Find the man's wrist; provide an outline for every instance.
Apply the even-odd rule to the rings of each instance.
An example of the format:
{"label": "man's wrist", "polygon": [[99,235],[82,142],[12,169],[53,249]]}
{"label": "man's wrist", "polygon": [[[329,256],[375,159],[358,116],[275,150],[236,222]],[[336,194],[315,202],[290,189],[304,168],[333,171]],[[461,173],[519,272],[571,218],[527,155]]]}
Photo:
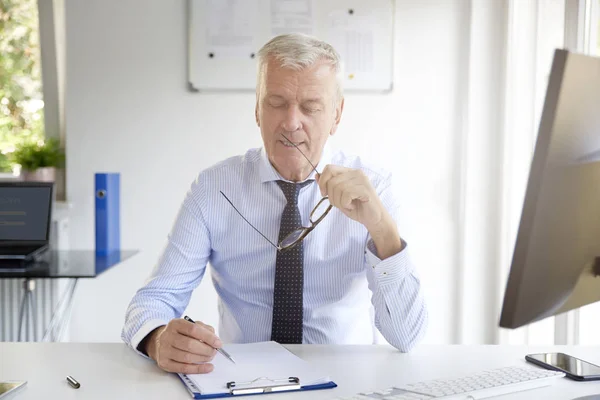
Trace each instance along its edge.
{"label": "man's wrist", "polygon": [[402,250],[402,242],[395,221],[388,215],[381,223],[374,227],[368,229],[370,235],[376,247],[379,258],[383,260],[396,254]]}
{"label": "man's wrist", "polygon": [[165,324],[156,328],[152,331],[142,340],[138,346],[138,350],[144,353],[149,357],[154,360],[156,360],[155,355],[157,336],[166,328]]}

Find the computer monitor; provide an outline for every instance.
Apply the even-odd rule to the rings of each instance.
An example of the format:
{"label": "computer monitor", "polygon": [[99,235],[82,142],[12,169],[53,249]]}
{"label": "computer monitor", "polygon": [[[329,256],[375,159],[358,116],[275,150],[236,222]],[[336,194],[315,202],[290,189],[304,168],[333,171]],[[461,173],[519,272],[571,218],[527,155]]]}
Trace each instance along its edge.
{"label": "computer monitor", "polygon": [[503,328],[515,328],[595,302],[600,299],[600,59],[557,49],[554,57],[532,162],[499,324]]}

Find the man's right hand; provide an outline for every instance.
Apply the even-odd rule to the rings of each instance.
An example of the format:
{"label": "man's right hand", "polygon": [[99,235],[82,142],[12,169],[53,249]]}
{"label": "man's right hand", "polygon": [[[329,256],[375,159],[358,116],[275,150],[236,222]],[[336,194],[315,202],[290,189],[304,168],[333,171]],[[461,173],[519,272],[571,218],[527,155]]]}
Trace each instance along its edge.
{"label": "man's right hand", "polygon": [[191,323],[183,319],[173,319],[165,326],[161,326],[153,331],[148,338],[146,349],[148,356],[154,360],[160,368],[168,372],[191,374],[199,374],[211,372],[214,367],[208,362],[212,360],[216,353],[216,348],[222,347],[222,342],[215,334],[214,328],[201,322]]}

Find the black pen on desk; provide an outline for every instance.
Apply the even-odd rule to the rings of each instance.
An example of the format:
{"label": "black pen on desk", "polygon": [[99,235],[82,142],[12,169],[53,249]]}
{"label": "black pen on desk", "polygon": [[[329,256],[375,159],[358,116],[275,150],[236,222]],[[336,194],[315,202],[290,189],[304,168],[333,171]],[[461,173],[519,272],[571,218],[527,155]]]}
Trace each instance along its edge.
{"label": "black pen on desk", "polygon": [[[236,364],[235,360],[222,348],[215,349],[228,359],[235,364]],[[187,322],[188,321],[192,323],[196,323],[191,318],[186,315],[184,318]]]}

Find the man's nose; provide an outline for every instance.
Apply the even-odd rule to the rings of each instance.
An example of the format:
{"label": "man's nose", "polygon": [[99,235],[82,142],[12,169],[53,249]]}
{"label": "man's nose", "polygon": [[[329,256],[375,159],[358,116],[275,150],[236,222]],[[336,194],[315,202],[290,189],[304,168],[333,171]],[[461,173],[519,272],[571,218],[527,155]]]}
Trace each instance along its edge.
{"label": "man's nose", "polygon": [[301,118],[301,114],[296,106],[290,106],[287,111],[285,119],[283,123],[283,129],[288,132],[294,132],[302,128]]}

